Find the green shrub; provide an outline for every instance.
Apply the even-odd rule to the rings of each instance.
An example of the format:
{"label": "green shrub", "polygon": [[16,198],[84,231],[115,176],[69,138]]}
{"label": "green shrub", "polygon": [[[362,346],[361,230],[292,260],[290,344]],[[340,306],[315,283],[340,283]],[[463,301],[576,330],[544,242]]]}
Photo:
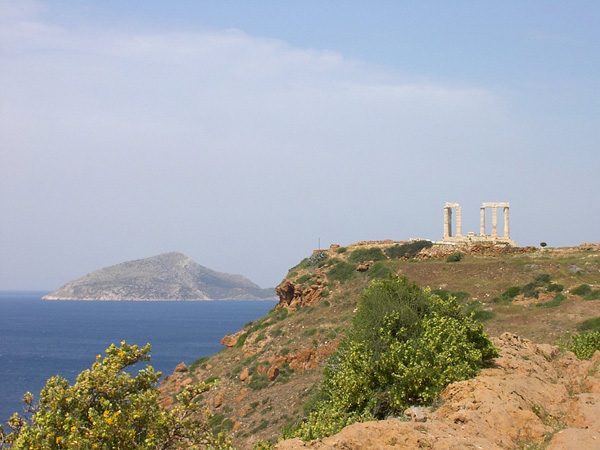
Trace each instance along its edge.
{"label": "green shrub", "polygon": [[235,345],[236,348],[242,348],[247,338],[248,334],[246,333],[242,333],[238,338],[238,339]]}
{"label": "green shrub", "polygon": [[571,290],[571,293],[579,296],[584,297],[592,292],[592,288],[587,284],[583,284]]}
{"label": "green shrub", "polygon": [[597,290],[592,290],[590,293],[585,296],[585,300],[600,300],[600,289],[595,289]]}
{"label": "green shrub", "polygon": [[568,347],[579,359],[590,359],[595,352],[595,351],[600,350],[600,331],[593,331],[591,332],[582,333],[572,336],[572,337]]}
{"label": "green shrub", "polygon": [[545,302],[538,303],[537,302],[536,307],[550,308],[559,306],[567,298],[564,294],[560,293],[557,293],[552,300]]}
{"label": "green shrub", "polygon": [[251,389],[256,390],[260,390],[267,387],[269,383],[266,374],[259,374],[255,373],[252,377],[248,385]]}
{"label": "green shrub", "polygon": [[357,249],[352,252],[349,257],[348,260],[353,263],[359,263],[367,261],[377,261],[386,259],[385,255],[381,249],[377,247],[372,247],[365,249]]}
{"label": "green shrub", "polygon": [[506,290],[502,295],[510,299],[512,299],[522,293],[522,288],[519,286],[512,286],[507,289]]}
{"label": "green shrub", "polygon": [[319,252],[313,253],[308,259],[308,266],[315,265],[316,265],[328,259],[328,255],[325,251],[321,251]]}
{"label": "green shrub", "polygon": [[387,278],[394,272],[388,267],[384,261],[377,261],[371,266],[367,272],[367,276],[371,279],[382,279]]}
{"label": "green shrub", "polygon": [[451,254],[446,258],[446,262],[459,262],[461,261],[463,257],[463,253],[461,252],[455,252]]}
{"label": "green shrub", "polygon": [[539,292],[538,287],[535,282],[532,282],[527,284],[522,288],[522,292],[525,297],[532,298],[539,298]]}
{"label": "green shrub", "polygon": [[420,288],[414,283],[397,278],[374,282],[363,293],[347,337],[343,339],[325,371],[324,380],[314,402],[313,409],[304,423],[299,424],[292,434],[308,441],[335,433],[345,426],[358,421],[384,418],[391,414],[399,414],[410,404],[425,404],[433,402],[448,383],[475,376],[485,361],[497,356],[497,352],[483,331],[482,326],[463,314],[455,298],[443,299]]}
{"label": "green shrub", "polygon": [[356,276],[356,269],[353,265],[343,261],[342,260],[329,269],[329,271],[327,275],[330,280],[342,282],[350,280]]}
{"label": "green shrub", "polygon": [[78,375],[74,384],[60,376],[50,378],[41,392],[38,406],[33,404],[33,395],[26,392],[24,399],[28,411],[33,411],[32,417],[24,418],[15,413],[9,420],[8,425],[12,432],[7,434],[0,426],[1,448],[26,449],[141,449],[210,447],[216,449],[232,449],[224,434],[215,435],[211,429],[213,425],[221,423],[222,417],[213,418],[196,400],[213,385],[201,383],[185,386],[177,396],[178,406],[168,411],[161,407],[157,385],[161,374],[148,365],[134,374],[127,372],[138,363],[149,360],[150,344],[142,347],[128,345],[124,340],[119,347],[112,345],[107,349],[105,357],[97,356],[90,369],[85,370]]}
{"label": "green shrub", "polygon": [[420,240],[418,241],[411,242],[404,244],[398,244],[388,248],[384,251],[388,257],[392,259],[408,258],[412,258],[419,252],[423,249],[431,247],[434,244],[430,241]]}
{"label": "green shrub", "polygon": [[600,317],[595,317],[583,321],[578,324],[577,326],[577,330],[581,332],[596,331],[600,331]]}
{"label": "green shrub", "polygon": [[564,290],[564,286],[560,284],[550,283],[547,287],[547,291],[550,292],[561,292]]}
{"label": "green shrub", "polygon": [[275,323],[284,319],[287,317],[289,312],[287,308],[281,307],[279,308],[275,307],[269,312],[269,316],[272,323]]}
{"label": "green shrub", "polygon": [[301,284],[302,284],[314,277],[313,276],[312,274],[306,274],[300,277],[296,280],[296,283]]}
{"label": "green shrub", "polygon": [[539,274],[534,278],[534,283],[539,287],[545,286],[545,285],[549,284],[551,279],[551,275],[547,274]]}

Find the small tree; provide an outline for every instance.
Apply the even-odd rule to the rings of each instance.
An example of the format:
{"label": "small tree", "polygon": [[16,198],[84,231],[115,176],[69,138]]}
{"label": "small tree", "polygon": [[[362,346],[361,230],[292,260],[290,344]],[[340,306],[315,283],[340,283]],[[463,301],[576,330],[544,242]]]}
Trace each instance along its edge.
{"label": "small tree", "polygon": [[0,428],[0,442],[12,449],[38,449],[42,450],[81,449],[230,449],[231,445],[224,435],[214,435],[208,426],[209,412],[195,402],[200,394],[209,390],[214,384],[200,383],[188,386],[176,397],[181,404],[170,411],[165,411],[160,405],[157,384],[161,374],[148,365],[134,376],[123,370],[139,362],[149,360],[150,344],[140,348],[136,345],[131,346],[122,341],[120,347],[112,345],[106,350],[106,357],[97,356],[91,368],[80,373],[72,386],[61,375],[50,378],[41,392],[38,406],[34,405],[32,393],[25,394],[24,401],[31,418],[23,417],[16,413],[9,419],[8,425],[11,431],[6,433]]}

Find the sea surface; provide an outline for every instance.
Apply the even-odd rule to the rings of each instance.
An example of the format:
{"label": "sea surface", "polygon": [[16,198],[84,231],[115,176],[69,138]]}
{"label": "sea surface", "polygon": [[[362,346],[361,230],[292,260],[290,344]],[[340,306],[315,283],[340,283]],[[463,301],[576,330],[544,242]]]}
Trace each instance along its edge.
{"label": "sea surface", "polygon": [[263,316],[276,305],[276,301],[215,301],[173,302],[65,301],[46,301],[40,299],[47,292],[14,292],[0,291],[0,423],[4,423],[13,412],[23,412],[21,398],[26,391],[33,392],[37,401],[40,391],[49,377],[60,374],[73,383],[78,373],[90,367],[97,354],[102,354],[113,342],[117,345],[124,340],[129,344],[152,345],[152,358],[149,364],[163,373],[163,377],[171,373],[179,362],[190,364],[200,357],[211,355],[224,348],[219,342],[224,335],[238,331],[245,323]]}

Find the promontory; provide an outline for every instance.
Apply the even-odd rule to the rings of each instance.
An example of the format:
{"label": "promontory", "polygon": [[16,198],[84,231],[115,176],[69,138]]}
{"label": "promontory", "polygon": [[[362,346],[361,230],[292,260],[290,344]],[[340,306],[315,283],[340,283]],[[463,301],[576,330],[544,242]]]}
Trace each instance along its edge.
{"label": "promontory", "polygon": [[263,289],[243,276],[218,272],[200,265],[182,253],[172,252],[143,259],[129,261],[95,270],[81,278],[71,281],[43,298],[49,300],[166,300],[176,301],[197,300],[261,300],[272,299],[276,297],[274,289]]}

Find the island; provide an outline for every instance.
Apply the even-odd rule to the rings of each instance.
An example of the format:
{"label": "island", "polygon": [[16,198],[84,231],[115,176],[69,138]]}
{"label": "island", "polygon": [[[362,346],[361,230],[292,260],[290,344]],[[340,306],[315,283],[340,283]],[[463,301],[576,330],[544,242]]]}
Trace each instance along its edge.
{"label": "island", "polygon": [[217,300],[268,300],[276,298],[275,290],[271,288],[263,289],[242,275],[238,275],[218,272],[202,266],[180,252],[170,252],[143,259],[129,261],[96,270],[78,279],[69,282],[42,298],[46,300],[92,300],[167,301]]}

